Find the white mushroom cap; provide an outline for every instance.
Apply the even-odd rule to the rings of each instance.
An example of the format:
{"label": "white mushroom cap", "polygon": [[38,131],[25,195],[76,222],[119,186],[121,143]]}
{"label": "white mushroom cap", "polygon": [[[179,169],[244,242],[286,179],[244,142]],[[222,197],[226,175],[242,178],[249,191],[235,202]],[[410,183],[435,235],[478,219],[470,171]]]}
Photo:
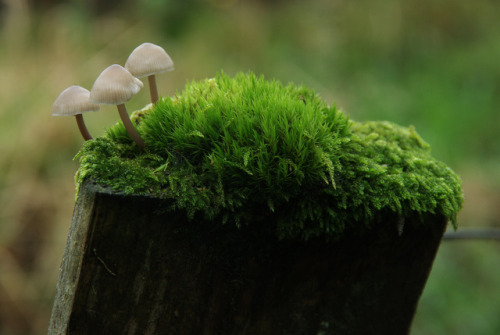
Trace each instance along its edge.
{"label": "white mushroom cap", "polygon": [[90,92],[90,101],[94,103],[102,104],[117,105],[122,104],[129,100],[133,96],[138,93],[143,86],[143,83],[123,67],[119,65],[115,64],[105,69],[96,80]]}
{"label": "white mushroom cap", "polygon": [[170,57],[163,48],[151,43],[143,43],[132,51],[125,64],[125,68],[133,75],[138,78],[144,77],[168,71],[174,70],[174,64]]}
{"label": "white mushroom cap", "polygon": [[79,86],[73,85],[64,90],[56,99],[53,105],[52,112],[52,116],[73,116],[84,113],[92,111],[97,111],[101,108],[98,104],[90,103],[89,98],[90,92],[84,88]]}

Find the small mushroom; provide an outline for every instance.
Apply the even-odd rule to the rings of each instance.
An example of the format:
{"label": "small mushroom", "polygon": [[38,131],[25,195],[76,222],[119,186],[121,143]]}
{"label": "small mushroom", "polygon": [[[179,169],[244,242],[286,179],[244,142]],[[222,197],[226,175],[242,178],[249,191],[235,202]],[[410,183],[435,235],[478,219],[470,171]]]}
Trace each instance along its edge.
{"label": "small mushroom", "polygon": [[138,78],[146,77],[147,75],[150,88],[151,101],[154,105],[159,99],[156,82],[155,75],[164,72],[174,70],[174,65],[172,60],[163,48],[151,43],[143,43],[132,51],[125,64],[125,68],[134,76]]}
{"label": "small mushroom", "polygon": [[75,116],[79,130],[85,141],[93,139],[93,138],[85,125],[82,114],[91,111],[97,111],[101,108],[98,104],[90,103],[89,98],[90,92],[84,88],[80,86],[73,85],[64,90],[56,99],[53,105],[52,112],[52,116]]}
{"label": "small mushroom", "polygon": [[134,95],[138,93],[143,86],[143,83],[138,79],[133,76],[122,66],[115,64],[105,69],[96,80],[90,92],[90,101],[98,104],[117,105],[118,111],[121,119],[128,133],[140,149],[144,149],[144,142],[130,120],[124,103],[129,100]]}

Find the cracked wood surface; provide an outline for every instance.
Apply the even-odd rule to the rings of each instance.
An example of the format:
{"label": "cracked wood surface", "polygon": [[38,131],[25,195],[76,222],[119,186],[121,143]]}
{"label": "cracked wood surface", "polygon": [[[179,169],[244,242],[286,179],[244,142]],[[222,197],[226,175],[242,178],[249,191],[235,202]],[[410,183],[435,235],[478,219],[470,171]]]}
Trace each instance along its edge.
{"label": "cracked wood surface", "polygon": [[63,258],[50,325],[49,334],[348,334],[407,334],[417,303],[426,281],[447,222],[440,216],[429,216],[427,224],[414,224],[408,217],[402,235],[398,234],[397,217],[381,221],[369,234],[347,236],[335,242],[327,242],[317,239],[306,241],[281,241],[260,229],[266,222],[242,228],[199,221],[187,221],[183,213],[166,213],[160,209],[166,204],[158,199],[114,194],[100,189],[87,182],[81,188]]}

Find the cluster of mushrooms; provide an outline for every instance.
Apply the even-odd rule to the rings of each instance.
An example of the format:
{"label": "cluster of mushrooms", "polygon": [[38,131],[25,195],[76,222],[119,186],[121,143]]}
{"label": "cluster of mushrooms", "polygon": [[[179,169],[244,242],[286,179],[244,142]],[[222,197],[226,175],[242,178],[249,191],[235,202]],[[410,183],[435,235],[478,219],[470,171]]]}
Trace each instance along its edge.
{"label": "cluster of mushrooms", "polygon": [[162,47],[149,43],[144,43],[133,50],[126,62],[124,67],[114,64],[105,69],[98,77],[89,91],[82,87],[74,85],[67,88],[58,96],[53,105],[52,116],[75,116],[78,127],[85,141],[93,139],[85,125],[82,114],[91,111],[98,111],[101,104],[116,105],[121,119],[128,133],[140,149],[144,150],[144,142],[133,125],[128,115],[125,104],[133,96],[139,92],[144,84],[137,78],[148,77],[152,105],[159,100],[155,76],[159,73],[174,70],[174,65],[170,57]]}

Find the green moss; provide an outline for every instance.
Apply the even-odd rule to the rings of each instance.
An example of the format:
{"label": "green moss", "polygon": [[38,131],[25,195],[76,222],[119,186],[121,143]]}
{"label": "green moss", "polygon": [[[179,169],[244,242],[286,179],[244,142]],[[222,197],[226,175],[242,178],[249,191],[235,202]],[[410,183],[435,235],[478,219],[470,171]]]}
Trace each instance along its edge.
{"label": "green moss", "polygon": [[275,81],[267,81],[252,74],[240,74],[233,78],[220,74],[214,78],[188,84],[182,93],[132,115],[148,149],[140,153],[120,123],[109,129],[105,136],[86,142],[78,156],[81,164],[76,179],[79,186],[87,177],[125,194],[146,194],[171,200],[166,210],[183,210],[191,218],[200,218],[242,225],[257,222],[275,222],[270,228],[283,238],[320,236],[338,236],[348,228],[363,229],[375,222],[379,213],[390,211],[402,217],[429,213],[442,214],[454,223],[463,200],[459,177],[446,166],[431,157],[429,145],[420,138],[413,128],[404,128],[388,122],[357,123],[348,119],[342,112],[327,104],[313,92],[305,87],[285,86]]}

